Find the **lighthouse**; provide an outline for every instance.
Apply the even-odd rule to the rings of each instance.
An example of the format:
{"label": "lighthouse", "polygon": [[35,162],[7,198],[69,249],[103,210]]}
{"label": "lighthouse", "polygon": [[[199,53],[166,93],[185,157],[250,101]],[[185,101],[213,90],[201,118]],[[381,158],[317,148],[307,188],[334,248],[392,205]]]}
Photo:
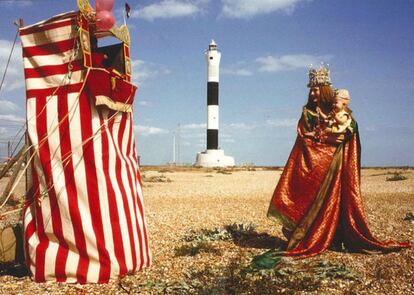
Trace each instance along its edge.
{"label": "lighthouse", "polygon": [[212,40],[205,54],[207,65],[207,138],[206,151],[197,153],[195,165],[203,167],[221,167],[234,166],[235,162],[233,157],[225,156],[223,150],[219,149],[219,69],[221,57],[221,53],[218,49],[216,43]]}

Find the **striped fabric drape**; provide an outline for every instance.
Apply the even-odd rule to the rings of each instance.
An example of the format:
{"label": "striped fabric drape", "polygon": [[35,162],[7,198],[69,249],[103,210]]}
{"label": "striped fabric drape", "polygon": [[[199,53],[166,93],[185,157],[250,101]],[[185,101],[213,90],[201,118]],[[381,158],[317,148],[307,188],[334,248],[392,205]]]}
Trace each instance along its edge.
{"label": "striped fabric drape", "polygon": [[[140,181],[140,175],[135,148],[132,112],[128,113],[112,111],[105,107],[96,107],[85,82],[89,72],[83,67],[82,56],[78,51],[77,12],[70,12],[28,27],[21,28],[20,32],[23,49],[24,67],[26,82],[28,133],[34,159],[32,166],[33,185],[27,196],[24,212],[25,251],[27,263],[37,283],[49,280],[82,283],[92,282],[105,283],[111,279],[150,266],[150,257]],[[73,70],[68,76],[68,67]]]}

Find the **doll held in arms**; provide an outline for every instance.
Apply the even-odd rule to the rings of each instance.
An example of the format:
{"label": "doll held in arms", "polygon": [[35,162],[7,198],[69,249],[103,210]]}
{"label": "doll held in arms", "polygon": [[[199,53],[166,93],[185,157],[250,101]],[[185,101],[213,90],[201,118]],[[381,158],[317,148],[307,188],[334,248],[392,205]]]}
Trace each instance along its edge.
{"label": "doll held in arms", "polygon": [[350,95],[348,89],[335,89],[335,99],[332,111],[327,115],[321,111],[319,107],[316,107],[316,110],[319,115],[320,125],[313,131],[304,133],[305,137],[310,137],[318,141],[325,141],[335,143],[340,143],[344,140],[347,133],[352,133],[353,131],[351,111],[349,108]]}
{"label": "doll held in arms", "polygon": [[352,119],[351,115],[351,111],[348,107],[350,99],[349,91],[345,89],[337,89],[335,92],[335,99],[333,111],[328,119],[330,124],[325,130],[326,132],[335,133],[345,133],[347,129],[351,127]]}

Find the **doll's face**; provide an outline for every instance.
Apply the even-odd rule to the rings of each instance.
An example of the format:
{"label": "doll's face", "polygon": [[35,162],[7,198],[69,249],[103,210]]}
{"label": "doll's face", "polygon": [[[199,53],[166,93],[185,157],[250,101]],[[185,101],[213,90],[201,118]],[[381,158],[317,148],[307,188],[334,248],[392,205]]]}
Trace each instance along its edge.
{"label": "doll's face", "polygon": [[348,107],[348,100],[337,97],[335,97],[335,101],[334,106],[335,111],[338,112],[344,110],[347,105]]}

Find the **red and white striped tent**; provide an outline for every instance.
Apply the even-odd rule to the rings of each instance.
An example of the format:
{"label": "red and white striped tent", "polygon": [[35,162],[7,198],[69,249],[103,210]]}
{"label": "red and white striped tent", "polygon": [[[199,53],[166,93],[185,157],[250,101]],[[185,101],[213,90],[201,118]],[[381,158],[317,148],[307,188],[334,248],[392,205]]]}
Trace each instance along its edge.
{"label": "red and white striped tent", "polygon": [[[23,50],[27,103],[27,124],[32,161],[32,186],[28,194],[24,211],[25,252],[28,266],[36,282],[51,281],[84,283],[93,282],[102,283],[149,266],[150,258],[138,164],[135,146],[132,113],[132,105],[136,87],[130,83],[131,77],[129,54],[129,35],[126,25],[106,32],[96,32],[93,10],[86,1],[79,1],[80,12],[69,12],[39,23],[21,28],[20,33]],[[109,35],[121,39],[121,43],[101,48],[94,48],[93,39]],[[106,68],[95,65],[93,56],[101,51],[109,56]]]}

